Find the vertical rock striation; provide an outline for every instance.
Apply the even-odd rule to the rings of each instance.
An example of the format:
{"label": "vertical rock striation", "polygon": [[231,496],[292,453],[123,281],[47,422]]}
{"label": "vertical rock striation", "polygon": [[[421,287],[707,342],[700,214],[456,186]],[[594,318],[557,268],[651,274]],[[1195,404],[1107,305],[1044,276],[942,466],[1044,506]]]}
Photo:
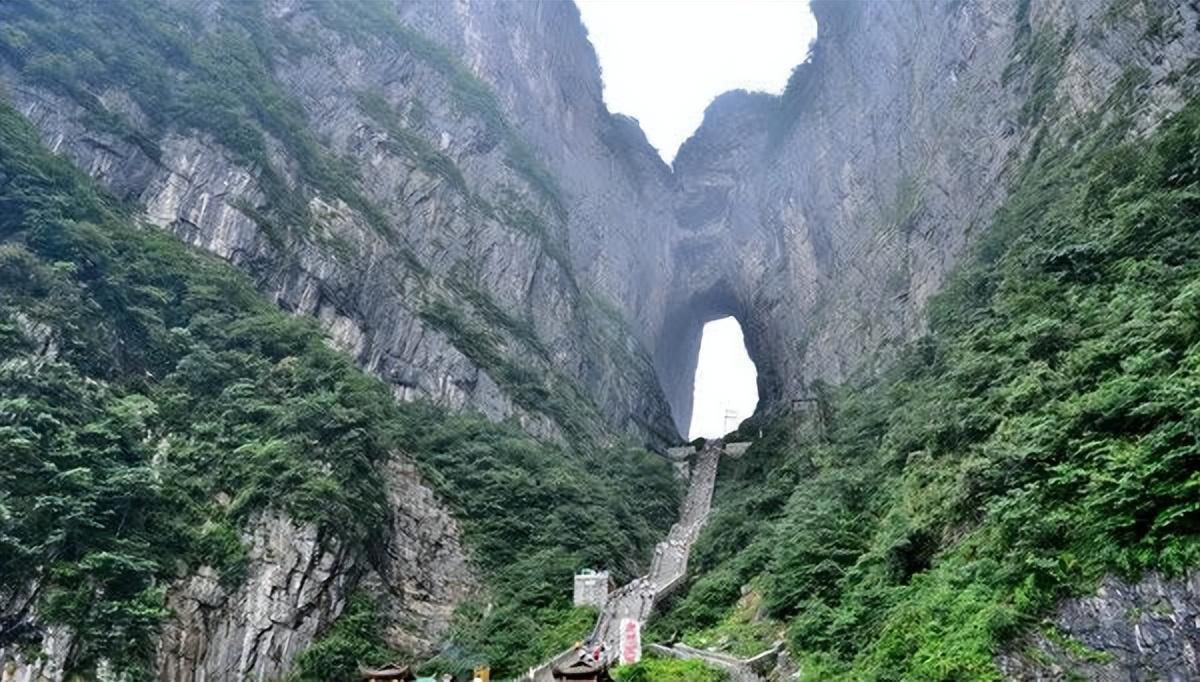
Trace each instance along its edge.
{"label": "vertical rock striation", "polygon": [[1066,600],[1042,626],[998,656],[998,665],[1005,678],[1038,681],[1084,679],[1105,682],[1154,680],[1191,680],[1200,675],[1200,573],[1172,579],[1153,573],[1136,582],[1107,578],[1094,596]]}
{"label": "vertical rock striation", "polygon": [[[690,422],[692,385],[702,325],[730,314],[741,321],[767,409],[805,395],[814,379],[837,382],[877,366],[897,345],[923,332],[925,306],[983,228],[1030,151],[1049,139],[1068,140],[1072,128],[1129,116],[1138,135],[1194,92],[1200,41],[1196,2],[1095,0],[883,2],[814,1],[821,34],[781,97],[733,91],[716,99],[670,169],[659,159],[635,121],[606,110],[597,59],[573,3],[417,0],[392,3],[394,24],[329,3],[263,0],[265,82],[306,126],[301,143],[289,129],[263,129],[265,157],[251,160],[209,130],[160,123],[134,96],[136,84],[80,82],[64,89],[0,51],[0,92],[38,127],[45,141],[140,211],[145,221],[242,268],[284,309],[317,319],[335,343],[405,400],[421,398],[519,423],[542,438],[632,439],[658,447],[673,443]],[[426,649],[444,633],[453,608],[475,586],[457,526],[407,463],[398,458],[386,472],[396,520],[376,557],[351,556],[295,520],[268,515],[250,525],[251,560],[241,583],[224,586],[202,571],[172,586],[175,615],[158,648],[158,670],[165,679],[269,678],[283,673],[296,653],[341,612],[349,586],[361,584],[384,599],[396,645]],[[59,679],[70,634],[47,632],[37,669],[19,652],[0,650],[5,680]],[[212,33],[243,30],[230,0],[167,0],[199,40]],[[167,82],[182,81],[195,63],[164,64]],[[3,617],[26,623],[28,612],[5,605]],[[316,166],[342,168],[350,181],[312,171]]]}
{"label": "vertical rock striation", "polygon": [[654,347],[664,387],[680,424],[690,416],[690,384],[701,321],[720,315],[737,315],[760,373],[760,394],[770,404],[804,396],[813,380],[840,382],[887,359],[890,350],[923,331],[925,306],[983,229],[1030,150],[1050,139],[1066,139],[1073,127],[1101,125],[1120,115],[1132,118],[1136,135],[1182,105],[1193,84],[1200,43],[1195,3],[1176,0],[1128,3],[1102,1],[946,2],[814,2],[820,32],[807,62],[797,68],[781,98],[733,91],[716,99],[676,160],[675,229],[667,309]]}

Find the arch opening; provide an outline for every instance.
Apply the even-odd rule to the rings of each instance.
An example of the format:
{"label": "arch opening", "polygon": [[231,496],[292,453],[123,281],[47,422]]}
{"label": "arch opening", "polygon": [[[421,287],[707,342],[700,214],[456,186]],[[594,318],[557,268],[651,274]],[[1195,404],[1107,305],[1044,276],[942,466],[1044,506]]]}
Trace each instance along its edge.
{"label": "arch opening", "polygon": [[[700,292],[688,295],[671,307],[655,342],[654,365],[677,432],[682,439],[690,440],[699,435],[714,437],[724,435],[733,429],[724,430],[724,406],[716,423],[703,431],[693,431],[693,413],[702,343],[707,325],[715,322],[718,332],[723,329],[737,341],[716,346],[727,351],[716,355],[716,361],[721,368],[732,362],[741,368],[733,380],[744,386],[743,393],[753,393],[756,405],[744,406],[745,401],[729,408],[738,411],[737,421],[750,417],[758,409],[769,409],[778,400],[778,382],[771,351],[764,343],[766,339],[762,323],[741,304],[726,281],[722,280]],[[727,389],[718,375],[717,396]]]}
{"label": "arch opening", "polygon": [[741,326],[734,316],[727,316],[706,322],[702,331],[694,379],[691,420],[687,430],[687,439],[720,437],[736,429],[741,422],[752,415],[758,403],[757,369],[748,352]]}

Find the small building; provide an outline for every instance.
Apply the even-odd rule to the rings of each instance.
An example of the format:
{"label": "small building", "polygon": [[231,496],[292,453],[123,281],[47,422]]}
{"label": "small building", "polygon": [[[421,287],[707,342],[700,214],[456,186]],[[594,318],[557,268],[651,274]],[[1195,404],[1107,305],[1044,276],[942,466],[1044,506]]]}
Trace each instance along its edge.
{"label": "small building", "polygon": [[573,602],[575,607],[587,606],[602,609],[607,601],[610,585],[610,574],[606,571],[595,571],[587,569],[575,575],[574,580]]}

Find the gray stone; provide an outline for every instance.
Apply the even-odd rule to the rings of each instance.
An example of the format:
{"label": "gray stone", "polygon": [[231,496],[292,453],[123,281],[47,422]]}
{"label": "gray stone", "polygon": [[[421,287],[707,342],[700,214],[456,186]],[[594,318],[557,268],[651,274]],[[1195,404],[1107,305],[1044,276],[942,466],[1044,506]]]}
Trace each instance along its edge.
{"label": "gray stone", "polygon": [[1084,679],[1102,682],[1148,682],[1154,680],[1181,682],[1200,679],[1200,573],[1194,571],[1185,577],[1171,579],[1152,573],[1133,583],[1113,577],[1107,577],[1093,596],[1065,600],[1042,625],[1008,648],[998,658],[998,666],[1007,678],[1042,681]]}
{"label": "gray stone", "polygon": [[573,605],[577,607],[589,606],[599,609],[603,608],[607,600],[611,578],[607,571],[594,571],[590,569],[586,569],[574,576]]}
{"label": "gray stone", "polygon": [[[597,409],[601,441],[632,439],[658,449],[677,444],[691,417],[692,387],[703,323],[726,314],[738,317],[757,370],[763,409],[784,409],[817,379],[835,382],[880,366],[902,342],[924,333],[925,306],[982,231],[1028,154],[1039,127],[1059,136],[1105,104],[1127,74],[1139,68],[1149,75],[1136,91],[1135,134],[1143,134],[1181,104],[1200,45],[1195,2],[1161,0],[1115,5],[1108,0],[1045,0],[1029,3],[1028,28],[1074,39],[1064,45],[1054,107],[1043,121],[1022,119],[1031,79],[1003,74],[1023,57],[1013,50],[1019,12],[1010,0],[818,3],[820,34],[794,100],[734,91],[716,99],[671,168],[656,155],[635,121],[606,111],[597,59],[573,3],[417,0],[398,5],[403,22],[443,46],[495,93],[502,113],[559,186],[563,211],[511,163],[504,143],[478,112],[463,111],[445,74],[396,41],[352,41],[323,25],[309,2],[268,0],[269,22],[305,37],[306,49],[270,65],[281,90],[299,102],[317,140],[359,171],[362,192],[378,206],[392,237],[340,200],[303,185],[298,163],[277,140],[269,140],[273,162],[292,189],[308,196],[316,225],[269,236],[250,216],[267,202],[259,173],[208,137],[188,130],[150,131],[163,154],[157,158],[94,123],[101,118],[0,60],[0,95],[29,117],[47,143],[124,200],[140,204],[145,221],[238,266],[282,309],[318,320],[334,345],[389,385],[398,400],[422,399],[515,422],[541,439],[564,440],[554,417],[519,404],[495,367],[480,366],[422,314],[434,301],[447,300],[495,332],[505,356],[574,382]],[[243,584],[224,587],[203,569],[171,586],[175,614],[158,645],[158,671],[166,679],[261,678],[282,675],[295,654],[340,613],[350,587],[359,583],[385,597],[392,641],[420,650],[443,636],[450,613],[478,584],[460,542],[461,531],[408,465],[399,460],[387,471],[395,518],[383,559],[368,562],[285,517],[261,516],[246,531],[253,555]],[[0,593],[0,620],[36,631],[49,658],[33,663],[11,647],[0,649],[0,668],[7,679],[61,678],[71,633],[37,626],[24,600]],[[461,186],[395,149],[388,130],[359,111],[357,95],[365,90],[383,97],[414,134],[442,153],[462,174]],[[479,288],[507,317],[526,323],[539,348],[487,320],[489,312],[454,288],[465,281]],[[530,208],[548,228],[539,236],[477,206],[478,198],[499,207],[509,196]],[[674,529],[654,570],[679,575],[696,522]],[[1184,653],[1185,630],[1156,621],[1139,630],[1141,646]],[[118,86],[93,94],[137,128],[149,120]],[[215,18],[228,0],[170,0]],[[1174,29],[1154,38],[1145,29],[1151,12],[1163,15]],[[26,323],[24,331],[54,357],[53,335]],[[703,452],[691,485],[709,481]]]}

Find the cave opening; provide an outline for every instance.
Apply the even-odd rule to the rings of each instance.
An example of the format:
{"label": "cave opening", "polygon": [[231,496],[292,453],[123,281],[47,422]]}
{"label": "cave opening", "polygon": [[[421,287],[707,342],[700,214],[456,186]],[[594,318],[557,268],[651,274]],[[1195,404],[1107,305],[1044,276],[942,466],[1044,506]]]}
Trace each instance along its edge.
{"label": "cave opening", "polygon": [[736,429],[741,422],[753,414],[758,402],[757,369],[747,350],[741,326],[735,317],[727,316],[707,322],[703,327],[694,378],[691,421],[688,427],[688,439],[720,437]]}

